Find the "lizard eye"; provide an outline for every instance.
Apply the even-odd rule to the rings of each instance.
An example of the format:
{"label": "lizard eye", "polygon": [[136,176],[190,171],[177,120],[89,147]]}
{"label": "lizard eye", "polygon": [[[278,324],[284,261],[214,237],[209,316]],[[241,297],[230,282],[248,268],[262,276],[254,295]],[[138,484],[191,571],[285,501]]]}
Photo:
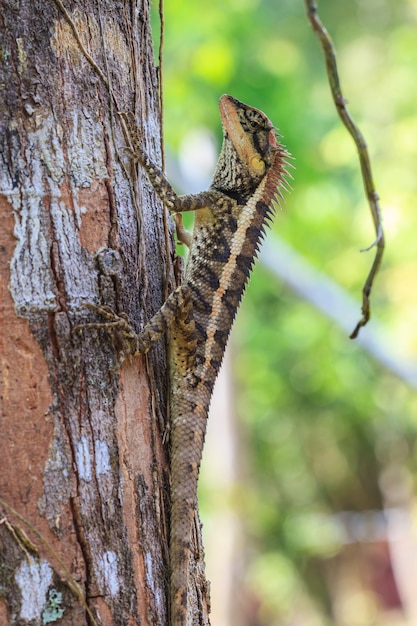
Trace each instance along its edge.
{"label": "lizard eye", "polygon": [[243,127],[247,130],[251,132],[256,132],[262,129],[262,124],[253,111],[240,110],[239,114]]}

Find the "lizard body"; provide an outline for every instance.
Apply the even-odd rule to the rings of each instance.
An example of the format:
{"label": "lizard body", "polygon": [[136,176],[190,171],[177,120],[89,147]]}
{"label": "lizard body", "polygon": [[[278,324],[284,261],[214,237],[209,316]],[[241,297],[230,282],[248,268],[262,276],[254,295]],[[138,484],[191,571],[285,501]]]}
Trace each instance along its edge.
{"label": "lizard body", "polygon": [[171,443],[170,600],[171,626],[188,626],[193,618],[187,614],[187,599],[192,528],[196,505],[198,476],[212,391],[221,364],[229,333],[263,235],[265,226],[273,211],[272,203],[285,185],[287,151],[277,142],[272,122],[260,111],[224,94],[219,102],[224,138],[216,170],[209,190],[195,195],[177,196],[159,168],[153,164],[141,147],[135,142],[134,155],[146,171],[154,189],[170,210],[176,212],[195,210],[195,222],[183,284],[170,295],[164,305],[138,336],[134,333],[125,318],[118,318],[105,307],[98,308],[108,318],[119,320],[121,328],[132,343],[129,351],[144,353],[166,331],[169,335],[169,362],[171,381],[170,413],[171,417]]}

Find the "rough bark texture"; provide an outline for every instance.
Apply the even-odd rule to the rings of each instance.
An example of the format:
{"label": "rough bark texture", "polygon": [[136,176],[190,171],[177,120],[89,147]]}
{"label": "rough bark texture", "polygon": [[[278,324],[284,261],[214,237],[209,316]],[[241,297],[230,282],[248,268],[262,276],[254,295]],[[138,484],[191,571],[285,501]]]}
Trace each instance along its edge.
{"label": "rough bark texture", "polygon": [[[105,302],[126,313],[139,329],[161,305],[173,249],[166,251],[163,212],[142,172],[126,177],[130,164],[116,111],[111,125],[108,90],[83,55],[70,27],[53,0],[0,1],[1,54],[0,59],[0,384],[1,400],[0,481],[0,624],[36,624],[55,623],[78,626],[94,623],[85,611],[88,603],[97,625],[167,624],[168,532],[169,477],[163,440],[166,412],[166,367],[163,346],[154,349],[148,358],[125,362],[120,370],[114,369],[117,357],[108,333],[102,329],[71,333],[76,324],[97,319],[82,304]],[[157,84],[149,26],[148,0],[74,3],[69,0],[65,4],[86,49],[109,78],[121,110],[134,114],[141,130],[143,145],[156,161],[160,158]],[[10,506],[31,523],[40,536],[10,510]],[[76,583],[84,599],[77,597]]]}

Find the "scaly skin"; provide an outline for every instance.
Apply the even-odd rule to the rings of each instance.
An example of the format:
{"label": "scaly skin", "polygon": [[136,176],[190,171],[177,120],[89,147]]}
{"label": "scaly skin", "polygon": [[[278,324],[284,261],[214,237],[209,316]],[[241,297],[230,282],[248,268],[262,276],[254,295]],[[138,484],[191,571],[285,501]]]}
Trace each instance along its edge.
{"label": "scaly skin", "polygon": [[[156,192],[172,212],[195,210],[195,223],[183,284],[171,294],[161,309],[137,337],[125,319],[119,319],[120,326],[132,343],[131,352],[145,352],[166,331],[169,335],[169,358],[171,382],[171,457],[170,598],[171,626],[192,626],[192,616],[187,614],[187,600],[192,526],[196,506],[197,484],[211,396],[233,321],[261,241],[266,223],[273,213],[272,203],[285,185],[287,151],[277,142],[272,123],[263,113],[238,101],[224,94],[219,102],[224,138],[222,149],[210,189],[199,194],[187,196],[177,196],[165,177],[138,145],[134,145],[134,155],[144,168]],[[116,316],[103,308],[102,313],[114,320]]]}

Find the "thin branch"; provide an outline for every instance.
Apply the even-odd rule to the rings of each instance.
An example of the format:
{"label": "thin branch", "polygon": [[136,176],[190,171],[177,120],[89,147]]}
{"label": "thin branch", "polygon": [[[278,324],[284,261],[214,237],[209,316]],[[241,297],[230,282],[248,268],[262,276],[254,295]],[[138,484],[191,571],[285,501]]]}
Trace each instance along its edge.
{"label": "thin branch", "polygon": [[[163,54],[165,30],[164,11],[164,4],[163,0],[159,0],[159,10],[160,34],[158,56],[159,100],[160,139],[161,163],[161,168],[164,173],[165,170],[164,130],[164,104],[163,81]],[[165,245],[166,258],[169,258],[170,245],[169,240],[169,232],[167,216],[167,210],[164,204],[163,213],[163,218]],[[168,276],[166,276],[164,287],[164,297],[167,298],[169,293],[169,283]]]}
{"label": "thin branch", "polygon": [[[79,600],[85,609],[90,619],[92,626],[98,626],[97,622],[84,596],[80,587],[71,574],[69,570],[63,561],[44,537],[34,526],[31,522],[24,517],[4,500],[0,497],[0,505],[7,509],[7,510],[21,522],[29,528],[32,533],[36,536],[39,541],[46,549],[52,557],[59,565],[61,569],[61,575],[64,579],[72,592]],[[31,549],[35,548],[37,551],[37,546],[32,546]]]}
{"label": "thin branch", "polygon": [[370,271],[365,282],[362,292],[362,317],[349,337],[353,339],[357,337],[361,327],[365,326],[370,318],[370,297],[373,284],[381,265],[385,245],[379,198],[374,185],[369,155],[367,145],[361,132],[349,113],[346,106],[346,100],[343,95],[339,79],[335,49],[332,41],[317,12],[317,3],[313,0],[305,0],[307,16],[311,25],[319,40],[323,50],[331,93],[339,116],[355,142],[358,152],[364,186],[376,232],[376,239],[369,247],[361,251],[367,251],[376,246],[376,254]]}
{"label": "thin branch", "polygon": [[80,37],[76,26],[69,13],[63,4],[61,0],[54,0],[55,3],[61,11],[69,25],[83,55],[93,68],[105,85],[110,91],[110,86],[108,81],[106,77],[102,71],[88,52],[85,47]]}
{"label": "thin branch", "polygon": [[164,115],[163,78],[163,52],[165,31],[164,12],[164,7],[163,0],[159,0],[159,9],[160,31],[160,36],[158,56],[159,93],[159,104],[160,126],[160,142],[162,170],[163,172],[165,168],[164,140],[164,136],[163,132],[164,128]]}
{"label": "thin branch", "polygon": [[[164,0],[159,0],[160,39],[158,58],[159,89],[160,109],[161,155],[162,153],[162,172],[165,168],[165,159],[163,137],[163,128],[164,124],[163,117],[164,106],[163,93],[163,51],[165,30],[164,11]],[[183,224],[182,216],[179,212],[173,215],[179,243],[184,243],[189,246],[189,243],[186,243],[187,237],[187,232]],[[166,218],[166,211],[164,211],[164,226],[166,235],[167,255],[169,250],[168,243],[168,228]],[[165,294],[166,298],[168,294],[167,288]]]}

